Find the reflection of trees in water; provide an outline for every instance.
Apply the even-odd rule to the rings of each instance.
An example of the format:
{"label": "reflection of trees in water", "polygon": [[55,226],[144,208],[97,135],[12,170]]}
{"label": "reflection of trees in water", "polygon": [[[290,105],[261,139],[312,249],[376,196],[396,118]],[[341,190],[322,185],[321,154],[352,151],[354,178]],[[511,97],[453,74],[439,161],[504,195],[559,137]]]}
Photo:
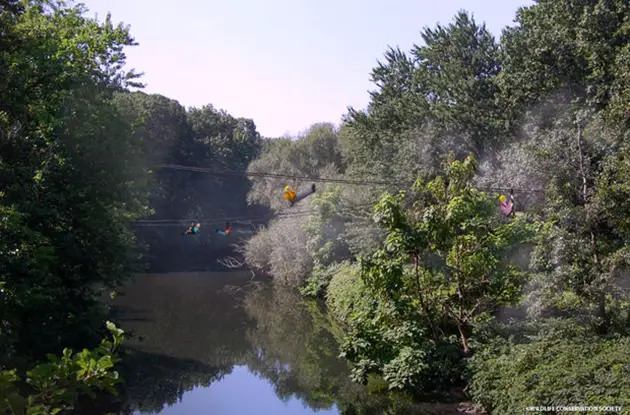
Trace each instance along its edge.
{"label": "reflection of trees in water", "polygon": [[246,292],[243,288],[249,281],[250,275],[246,273],[202,273],[198,274],[162,274],[138,276],[113,303],[113,317],[130,336],[125,343],[127,353],[124,357],[120,370],[125,382],[122,388],[123,409],[118,409],[120,413],[129,414],[136,410],[147,412],[159,412],[163,407],[177,403],[185,392],[198,387],[207,387],[227,374],[251,349],[246,337],[246,330],[253,324],[237,300]]}
{"label": "reflection of trees in water", "polygon": [[245,298],[245,307],[250,317],[257,322],[256,327],[248,331],[248,338],[255,347],[254,352],[247,355],[245,362],[253,372],[271,381],[278,396],[285,400],[293,396],[302,400],[314,409],[327,409],[336,404],[342,414],[427,413],[425,408],[420,412],[420,407],[391,396],[369,394],[366,387],[352,382],[349,377],[350,371],[346,362],[338,357],[339,345],[336,330],[315,302],[304,300],[292,290],[280,287],[255,289]]}
{"label": "reflection of trees in water", "polygon": [[125,362],[121,373],[125,380],[126,384],[121,398],[124,403],[120,413],[130,414],[135,410],[151,413],[159,413],[164,407],[175,404],[182,399],[184,393],[192,390],[196,387],[208,387],[214,382],[219,380],[231,372],[232,366],[213,367],[192,359],[180,359],[128,349],[125,358]]}
{"label": "reflection of trees in water", "polygon": [[336,358],[337,345],[330,333],[323,327],[313,324],[313,320],[307,309],[298,303],[302,300],[289,290],[278,287],[272,290],[268,288],[258,289],[252,292],[245,301],[248,314],[258,322],[256,328],[248,331],[248,336],[252,344],[256,346],[256,352],[247,356],[246,362],[252,371],[263,376],[272,382],[278,396],[285,400],[294,395],[302,399],[311,407],[315,409],[329,408],[336,402],[335,389],[338,389],[335,381],[339,376],[343,376],[343,363]]}
{"label": "reflection of trees in water", "polygon": [[253,323],[240,305],[239,300],[246,293],[242,287],[249,283],[250,274],[246,273],[204,273],[200,274],[163,274],[139,276],[134,283],[125,288],[122,295],[114,301],[116,314],[113,318],[119,322],[125,331],[134,334],[125,344],[144,352],[184,359],[192,359],[211,366],[228,366],[241,359],[250,348],[246,338],[246,331]]}
{"label": "reflection of trees in water", "polygon": [[[127,353],[122,363],[121,374],[125,379],[121,399],[124,403],[112,410],[122,414],[130,414],[135,410],[154,413],[179,401],[185,392],[198,387],[207,387],[231,372],[232,366],[245,364],[256,374],[270,381],[274,386],[277,396],[284,401],[296,397],[313,409],[331,408],[335,403],[343,415],[360,414],[415,414],[448,413],[444,407],[429,405],[434,411],[420,411],[417,406],[382,395],[369,395],[366,387],[350,382],[348,363],[338,357],[340,335],[315,302],[305,300],[291,290],[263,285],[252,286],[248,274],[230,273],[141,276],[114,303],[122,327],[133,336],[126,341]],[[100,410],[84,413],[104,413]]]}

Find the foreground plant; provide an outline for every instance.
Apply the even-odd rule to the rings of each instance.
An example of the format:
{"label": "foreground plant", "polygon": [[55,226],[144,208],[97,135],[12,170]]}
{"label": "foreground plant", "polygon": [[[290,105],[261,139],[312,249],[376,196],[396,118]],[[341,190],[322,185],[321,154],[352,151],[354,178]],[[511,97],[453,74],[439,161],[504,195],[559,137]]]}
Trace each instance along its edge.
{"label": "foreground plant", "polygon": [[95,397],[95,389],[103,390],[115,395],[117,394],[115,386],[122,382],[117,371],[113,370],[114,366],[120,359],[116,357],[117,350],[124,338],[124,332],[112,323],[106,322],[107,328],[113,339],[103,339],[98,347],[92,350],[84,349],[76,354],[69,348],[64,349],[61,357],[48,354],[48,361],[39,364],[27,372],[24,379],[26,386],[20,385],[21,379],[16,369],[0,371],[0,412],[15,415],[53,415],[67,412],[73,409],[76,402],[82,396]]}

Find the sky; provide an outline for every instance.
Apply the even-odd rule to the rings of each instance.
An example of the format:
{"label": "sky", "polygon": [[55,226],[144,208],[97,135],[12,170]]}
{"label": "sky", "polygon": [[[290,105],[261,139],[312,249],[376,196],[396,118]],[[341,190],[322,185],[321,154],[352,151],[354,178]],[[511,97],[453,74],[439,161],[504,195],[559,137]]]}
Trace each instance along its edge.
{"label": "sky", "polygon": [[423,28],[449,24],[459,9],[471,12],[478,23],[484,23],[497,39],[505,26],[512,25],[518,7],[533,5],[533,0],[211,0],[81,0],[89,10],[87,16],[103,20],[109,11],[113,21],[130,25],[132,37],[140,44],[126,49],[128,67],[144,73],[145,92],[160,94],[176,100],[187,108],[211,104],[216,108],[225,110],[233,116],[253,119],[263,137],[297,136],[315,122],[328,122],[339,124],[348,107],[364,109],[369,101],[369,91],[375,89],[370,80],[370,73],[389,46],[398,47],[405,51],[422,42],[420,34]]}

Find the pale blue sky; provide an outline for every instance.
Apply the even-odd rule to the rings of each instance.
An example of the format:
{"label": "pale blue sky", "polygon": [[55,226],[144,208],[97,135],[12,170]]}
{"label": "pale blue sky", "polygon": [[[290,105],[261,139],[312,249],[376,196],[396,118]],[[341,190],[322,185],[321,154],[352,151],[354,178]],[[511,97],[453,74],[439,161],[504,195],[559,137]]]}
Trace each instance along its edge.
{"label": "pale blue sky", "polygon": [[252,118],[263,136],[276,137],[286,134],[295,135],[316,122],[326,121],[338,124],[350,105],[358,109],[366,108],[369,98],[368,91],[373,89],[368,76],[389,45],[398,46],[405,51],[421,41],[420,32],[423,27],[449,23],[458,10],[463,9],[473,13],[477,22],[484,22],[497,39],[503,27],[512,25],[516,9],[533,4],[532,0],[278,0],[83,0],[92,18],[96,12],[101,20],[110,12],[114,21],[131,25],[131,32],[140,45],[127,49],[128,66],[144,73],[145,92],[161,94],[177,100],[186,107],[199,106],[210,103],[237,117]]}

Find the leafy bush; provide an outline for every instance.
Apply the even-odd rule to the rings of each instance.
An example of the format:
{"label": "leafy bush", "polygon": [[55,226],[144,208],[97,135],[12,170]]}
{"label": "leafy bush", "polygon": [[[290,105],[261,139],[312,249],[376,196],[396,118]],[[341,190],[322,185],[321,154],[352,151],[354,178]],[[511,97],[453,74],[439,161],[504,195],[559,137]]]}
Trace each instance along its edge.
{"label": "leafy bush", "polygon": [[[0,371],[0,413],[10,413],[14,415],[51,415],[63,413],[72,410],[79,397],[83,395],[94,397],[94,389],[104,390],[117,395],[115,387],[121,380],[117,372],[112,369],[119,360],[115,354],[124,337],[124,333],[111,322],[107,322],[107,328],[112,336],[112,340],[103,339],[100,345],[94,350],[85,349],[78,353],[74,353],[69,349],[64,349],[61,358],[53,355],[48,355],[48,362],[41,363],[25,373],[26,389],[19,384],[20,379],[16,369]],[[22,393],[24,389],[30,390],[27,396]]]}
{"label": "leafy bush", "polygon": [[630,337],[606,339],[575,330],[571,332],[551,332],[529,343],[515,344],[514,340],[497,339],[471,358],[469,367],[473,373],[470,388],[473,398],[484,405],[493,414],[503,414],[522,413],[527,406],[616,406],[629,407],[630,398]]}
{"label": "leafy bush", "polygon": [[301,295],[312,297],[319,297],[325,295],[326,290],[332,277],[340,266],[339,264],[333,265],[326,267],[316,264],[310,276],[306,278],[304,286],[300,288]]}
{"label": "leafy bush", "polygon": [[298,217],[286,217],[273,221],[268,228],[263,230],[246,243],[245,250],[245,257],[249,266],[261,272],[268,272],[274,276],[274,281],[295,287],[299,287],[303,285],[306,277],[311,273],[313,267],[312,258],[306,247],[306,235],[301,231],[302,219]]}
{"label": "leafy bush", "polygon": [[352,373],[354,381],[363,382],[368,381],[370,372],[381,375],[390,389],[400,389],[411,388],[416,392],[429,392],[461,380],[462,366],[456,338],[441,342],[431,340],[419,319],[413,318],[417,312],[409,307],[409,304],[388,302],[371,295],[359,275],[360,268],[358,264],[342,263],[328,285],[327,305],[332,317],[346,328],[347,334],[341,354],[355,362]]}
{"label": "leafy bush", "polygon": [[411,391],[419,395],[445,389],[463,380],[464,367],[456,335],[437,341],[431,338],[431,334],[410,304],[388,302],[368,295],[365,309],[356,310],[350,314],[347,335],[341,349],[341,356],[353,362],[352,377],[355,382],[365,383],[371,374],[382,376],[390,389]]}
{"label": "leafy bush", "polygon": [[359,276],[359,267],[346,262],[338,267],[328,286],[327,297],[327,303],[328,309],[335,320],[346,325],[350,323],[350,316],[354,311],[368,307],[369,301],[366,290]]}

